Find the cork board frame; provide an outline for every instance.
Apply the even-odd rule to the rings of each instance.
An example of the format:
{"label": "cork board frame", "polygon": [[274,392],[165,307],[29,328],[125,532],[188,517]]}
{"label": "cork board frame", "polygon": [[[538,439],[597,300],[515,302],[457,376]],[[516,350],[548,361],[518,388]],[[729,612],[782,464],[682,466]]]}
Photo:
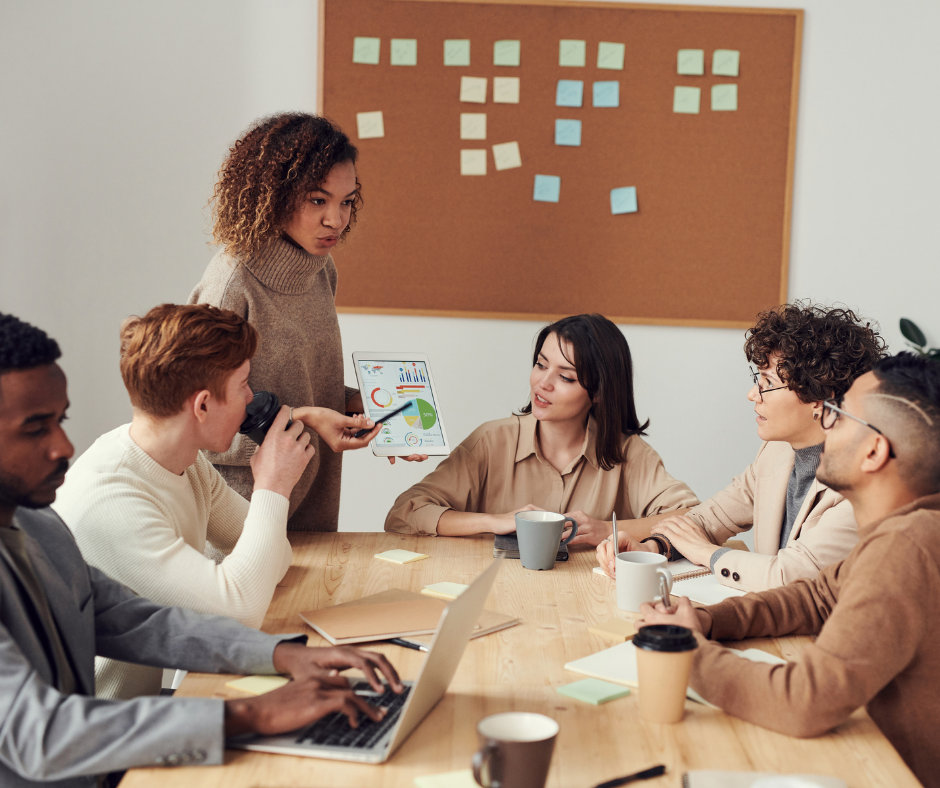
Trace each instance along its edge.
{"label": "cork board frame", "polygon": [[[358,170],[365,200],[358,224],[335,254],[341,274],[336,306],[340,311],[545,320],[580,312],[601,312],[617,322],[747,327],[759,310],[786,301],[794,156],[803,10],[504,0],[320,0],[320,111],[344,127],[361,152]],[[495,77],[519,78],[519,103],[494,103]],[[485,140],[461,139],[461,114],[485,114]],[[486,175],[461,175],[461,150],[484,150]],[[635,187],[637,211],[612,214],[611,190]],[[486,80],[485,104],[461,101],[461,77]],[[559,80],[582,83],[582,106],[557,106]],[[470,41],[469,65],[445,65],[445,41]],[[584,41],[585,65],[560,65],[560,41]],[[493,145],[518,142],[520,165],[497,170]],[[580,121],[580,145],[557,145],[556,120]],[[676,87],[699,89],[699,112],[675,112]],[[557,201],[534,200],[536,175],[559,178]],[[679,74],[680,50],[702,50],[703,74]],[[595,82],[617,82],[617,107],[594,106]],[[714,73],[716,49],[739,53],[737,76]],[[623,44],[623,68],[601,68],[601,43]],[[383,135],[360,137],[359,113],[381,113]],[[712,87],[734,85],[736,110],[726,102],[712,104]],[[504,41],[518,41],[518,65],[494,65],[513,61]],[[394,54],[392,39],[415,42]]]}

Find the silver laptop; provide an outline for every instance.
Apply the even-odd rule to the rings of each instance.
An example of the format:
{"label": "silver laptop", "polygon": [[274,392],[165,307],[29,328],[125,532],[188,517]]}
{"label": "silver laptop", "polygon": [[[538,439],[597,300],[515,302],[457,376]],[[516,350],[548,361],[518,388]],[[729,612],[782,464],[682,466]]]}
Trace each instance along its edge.
{"label": "silver laptop", "polygon": [[498,558],[458,597],[445,608],[420,673],[414,682],[405,682],[406,690],[399,696],[390,690],[379,697],[366,681],[353,682],[354,689],[372,704],[387,707],[389,711],[381,722],[373,722],[360,714],[358,729],[351,728],[345,715],[333,713],[303,729],[278,736],[251,736],[228,739],[227,746],[241,749],[313,757],[372,763],[385,762],[420,723],[446,692],[483,608],[502,561]]}

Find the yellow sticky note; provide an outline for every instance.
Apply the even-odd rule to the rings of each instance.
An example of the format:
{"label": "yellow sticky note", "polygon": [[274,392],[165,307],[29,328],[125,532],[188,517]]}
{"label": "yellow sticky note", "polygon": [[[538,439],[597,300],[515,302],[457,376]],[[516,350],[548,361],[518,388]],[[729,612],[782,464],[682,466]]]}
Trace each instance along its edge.
{"label": "yellow sticky note", "polygon": [[472,140],[486,140],[487,117],[485,113],[461,113],[460,118],[460,138]]}
{"label": "yellow sticky note", "polygon": [[392,549],[374,555],[375,558],[397,564],[402,564],[422,560],[429,557],[429,555],[402,549]]}
{"label": "yellow sticky note", "polygon": [[521,167],[522,166],[520,150],[518,142],[514,141],[505,143],[497,144],[492,146],[494,161],[495,170],[502,170]]}
{"label": "yellow sticky note", "polygon": [[425,586],[421,591],[422,594],[446,600],[451,600],[455,599],[469,587],[467,584],[443,581]]}
{"label": "yellow sticky note", "polygon": [[382,111],[374,111],[370,112],[361,112],[357,113],[357,130],[359,139],[363,139],[380,138],[384,137],[384,119]]}
{"label": "yellow sticky note", "polygon": [[474,779],[471,771],[468,769],[457,771],[414,777],[414,785],[418,788],[479,788],[478,784]]}
{"label": "yellow sticky note", "polygon": [[289,680],[287,677],[279,675],[253,675],[247,676],[227,682],[225,686],[254,695],[261,695],[281,687],[287,684]]}
{"label": "yellow sticky note", "polygon": [[482,104],[486,102],[487,78],[462,76],[460,86],[460,101],[467,103],[480,103]]}
{"label": "yellow sticky note", "polygon": [[486,175],[487,167],[487,151],[484,149],[462,149],[460,152],[460,174],[471,176]]}
{"label": "yellow sticky note", "polygon": [[520,77],[493,77],[493,103],[518,104],[520,100]]}

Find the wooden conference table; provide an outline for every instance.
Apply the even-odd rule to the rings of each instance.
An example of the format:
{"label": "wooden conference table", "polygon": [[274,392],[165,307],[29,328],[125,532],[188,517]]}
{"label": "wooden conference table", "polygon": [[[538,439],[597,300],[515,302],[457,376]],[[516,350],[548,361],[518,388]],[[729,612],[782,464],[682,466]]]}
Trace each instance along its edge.
{"label": "wooden conference table", "polygon": [[[486,607],[522,618],[520,625],[470,641],[447,694],[385,765],[372,765],[228,750],[224,766],[130,770],[121,788],[172,787],[379,786],[413,787],[415,777],[466,769],[477,746],[475,723],[485,715],[512,710],[540,712],[561,724],[547,784],[555,788],[588,786],[659,763],[667,764],[665,776],[643,782],[642,786],[679,786],[683,772],[694,769],[815,773],[840,777],[851,786],[918,786],[918,782],[863,709],[833,732],[814,739],[797,739],[778,734],[688,701],[685,719],[677,725],[648,724],[639,720],[636,693],[597,707],[556,693],[556,688],[583,677],[562,668],[565,663],[614,644],[589,630],[590,625],[625,614],[617,611],[613,582],[592,573],[594,550],[574,552],[570,560],[542,573],[524,569],[518,560],[506,560]],[[342,532],[333,534],[291,534],[295,560],[276,593],[262,629],[272,633],[308,631],[311,645],[327,644],[298,618],[298,612],[340,603],[393,588],[416,590],[439,580],[468,583],[492,560],[492,538],[421,538],[391,534]],[[223,686],[230,677],[190,673],[176,694],[234,698],[240,694]],[[389,655],[403,678],[415,678],[425,654],[392,645],[368,645]],[[395,547],[431,554],[429,559],[398,566],[372,558],[374,554]],[[809,639],[793,637],[747,643],[785,657],[795,655]]]}

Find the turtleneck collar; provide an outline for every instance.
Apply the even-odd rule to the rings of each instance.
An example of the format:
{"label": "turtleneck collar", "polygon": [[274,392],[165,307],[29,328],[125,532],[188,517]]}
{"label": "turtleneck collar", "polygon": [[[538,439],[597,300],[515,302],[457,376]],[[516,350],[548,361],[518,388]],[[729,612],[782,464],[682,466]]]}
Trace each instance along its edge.
{"label": "turtleneck collar", "polygon": [[283,238],[277,238],[268,243],[263,249],[248,259],[240,262],[266,287],[281,294],[295,295],[307,292],[313,284],[314,279],[330,259],[330,255],[322,256],[312,255],[293,243]]}

